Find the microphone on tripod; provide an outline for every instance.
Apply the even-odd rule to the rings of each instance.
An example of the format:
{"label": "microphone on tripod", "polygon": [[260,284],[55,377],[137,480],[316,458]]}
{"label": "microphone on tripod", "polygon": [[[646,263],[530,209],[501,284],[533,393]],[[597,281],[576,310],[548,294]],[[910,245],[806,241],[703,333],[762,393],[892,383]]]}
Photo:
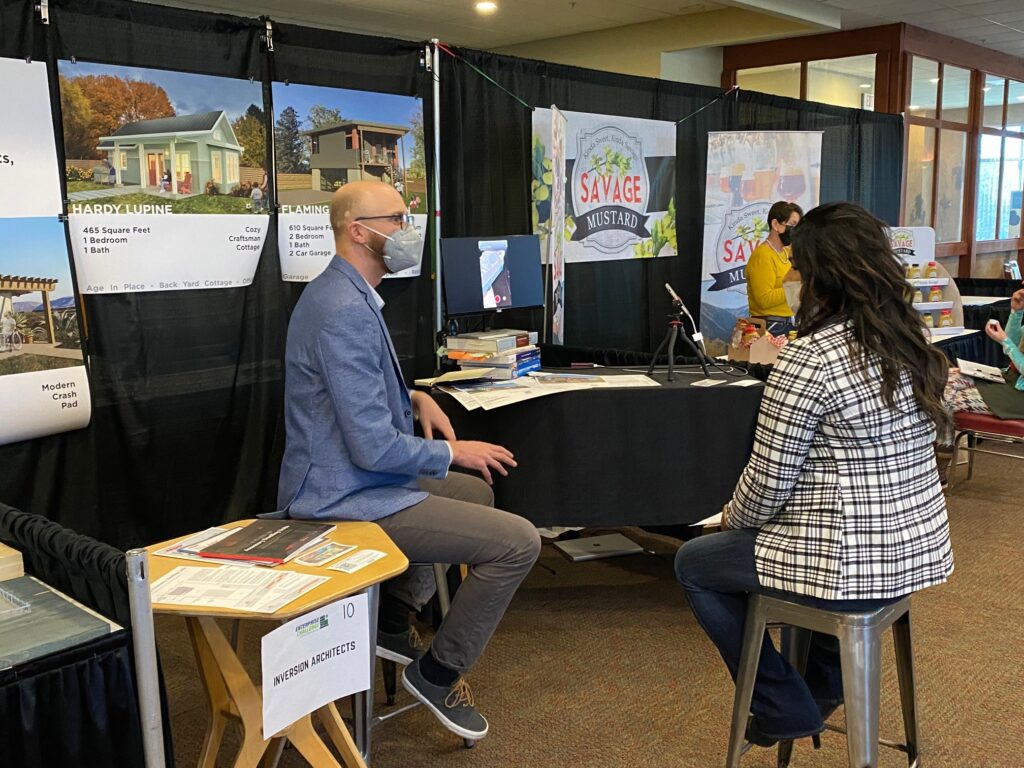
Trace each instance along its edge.
{"label": "microphone on tripod", "polygon": [[676,293],[670,284],[667,281],[664,285],[671,298],[674,305],[678,307],[689,319],[693,328],[694,332],[691,336],[693,340],[699,347],[699,352],[698,357],[708,358],[702,335],[697,328],[696,322],[680,296]]}
{"label": "microphone on tripod", "polygon": [[[674,350],[676,341],[682,329],[681,337],[685,344],[689,346],[695,354],[706,377],[710,377],[706,360],[707,356],[696,343],[698,339],[702,340],[692,316],[682,300],[669,284],[665,282],[665,287],[671,298],[676,311],[669,315],[669,328],[665,337],[655,351],[647,371],[648,377],[652,374],[658,358],[662,351],[667,349],[668,359],[668,381],[673,381],[674,357]],[[694,328],[695,333],[693,337],[686,334],[684,324],[680,318],[680,314],[686,314]]]}

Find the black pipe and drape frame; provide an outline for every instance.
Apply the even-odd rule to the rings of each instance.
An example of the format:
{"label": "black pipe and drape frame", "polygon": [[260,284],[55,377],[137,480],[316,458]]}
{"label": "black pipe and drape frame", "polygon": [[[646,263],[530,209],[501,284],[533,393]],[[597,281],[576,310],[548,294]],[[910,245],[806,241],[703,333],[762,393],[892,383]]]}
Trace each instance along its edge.
{"label": "black pipe and drape frame", "polygon": [[[252,285],[244,288],[85,296],[82,306],[87,323],[94,418],[87,429],[0,447],[0,499],[125,549],[273,509],[283,440],[283,350],[288,317],[303,286],[280,281],[276,216],[271,215],[268,235]],[[457,48],[440,58],[442,236],[526,235],[530,230],[531,110],[479,75],[470,63],[531,106],[675,121],[695,113],[677,128],[677,230],[680,256],[672,258],[569,264],[566,269],[566,342],[574,347],[650,352],[663,335],[668,302],[661,284],[671,282],[696,312],[700,279],[707,132],[725,130],[823,130],[821,200],[856,200],[887,222],[897,223],[902,157],[902,118],[743,92],[727,95],[707,87],[599,72]],[[265,21],[117,0],[50,0],[50,25],[42,25],[29,0],[0,0],[0,56],[46,58],[55,81],[57,60],[65,59],[180,71],[262,81],[266,108],[273,80],[423,97],[428,175],[434,170],[431,75],[423,66],[424,44],[274,23],[272,51],[268,50]],[[385,314],[405,373],[410,379],[434,368],[431,267],[426,260],[421,277],[384,282]],[[503,313],[503,326],[540,328],[541,311]]]}

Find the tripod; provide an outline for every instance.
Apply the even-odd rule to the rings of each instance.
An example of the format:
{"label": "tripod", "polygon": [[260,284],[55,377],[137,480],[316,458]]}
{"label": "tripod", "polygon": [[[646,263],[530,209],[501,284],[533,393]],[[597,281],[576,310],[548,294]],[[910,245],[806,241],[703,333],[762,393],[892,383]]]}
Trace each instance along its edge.
{"label": "tripod", "polygon": [[653,373],[657,360],[662,351],[667,347],[668,359],[668,373],[667,380],[671,382],[674,378],[674,368],[675,346],[677,339],[681,339],[696,356],[703,370],[705,378],[710,378],[710,374],[703,354],[701,350],[685,331],[685,327],[682,319],[683,311],[681,308],[676,312],[669,315],[669,327],[663,339],[656,350],[647,371],[648,377]]}

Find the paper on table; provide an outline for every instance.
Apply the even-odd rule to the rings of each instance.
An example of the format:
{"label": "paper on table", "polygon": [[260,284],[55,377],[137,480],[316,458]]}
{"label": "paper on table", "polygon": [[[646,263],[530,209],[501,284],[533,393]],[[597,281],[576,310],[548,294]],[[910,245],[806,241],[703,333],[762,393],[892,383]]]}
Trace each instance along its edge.
{"label": "paper on table", "polygon": [[701,387],[710,387],[725,383],[723,380],[719,379],[703,378],[690,382],[690,386]]}
{"label": "paper on table", "polygon": [[973,378],[977,378],[998,383],[1005,383],[1004,376],[999,368],[957,358],[957,365],[962,373]]}
{"label": "paper on table", "polygon": [[232,565],[207,568],[180,565],[151,584],[152,603],[231,609],[260,613],[272,613],[327,580],[328,576],[316,576],[283,570],[270,570],[240,567]]}
{"label": "paper on table", "polygon": [[334,570],[349,574],[354,573],[372,563],[387,556],[385,552],[369,549],[365,549],[354,553],[337,562],[329,567],[329,570]]}
{"label": "paper on table", "polygon": [[601,381],[594,384],[594,388],[615,388],[638,387],[660,387],[662,384],[647,376],[642,374],[619,375],[602,377]]}
{"label": "paper on table", "polygon": [[335,559],[356,549],[356,545],[346,545],[331,541],[326,542],[322,542],[315,548],[305,552],[295,559],[296,563],[309,566],[322,566]]}
{"label": "paper on table", "polygon": [[744,378],[732,381],[727,384],[730,386],[737,386],[744,387],[753,386],[763,383],[757,379],[751,378]]}
{"label": "paper on table", "polygon": [[199,553],[205,548],[237,532],[240,528],[227,529],[218,527],[212,527],[187,537],[152,554],[160,556],[209,563],[219,563],[251,568],[256,563],[219,558],[202,557]]}
{"label": "paper on table", "polygon": [[443,383],[458,381],[466,381],[484,378],[488,374],[494,371],[493,367],[487,368],[463,369],[447,372],[439,376],[427,378],[415,379],[414,384],[418,386],[429,387]]}
{"label": "paper on table", "polygon": [[718,512],[704,519],[690,525],[690,527],[711,527],[720,526],[722,521],[722,512]]}

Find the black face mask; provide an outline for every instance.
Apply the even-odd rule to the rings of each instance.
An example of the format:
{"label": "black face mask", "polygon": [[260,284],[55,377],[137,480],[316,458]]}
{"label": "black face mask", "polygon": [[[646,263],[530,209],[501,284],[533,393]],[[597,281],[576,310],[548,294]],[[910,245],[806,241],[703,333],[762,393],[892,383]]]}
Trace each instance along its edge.
{"label": "black face mask", "polygon": [[783,232],[779,234],[779,238],[783,246],[790,246],[791,242],[791,229],[787,227]]}

